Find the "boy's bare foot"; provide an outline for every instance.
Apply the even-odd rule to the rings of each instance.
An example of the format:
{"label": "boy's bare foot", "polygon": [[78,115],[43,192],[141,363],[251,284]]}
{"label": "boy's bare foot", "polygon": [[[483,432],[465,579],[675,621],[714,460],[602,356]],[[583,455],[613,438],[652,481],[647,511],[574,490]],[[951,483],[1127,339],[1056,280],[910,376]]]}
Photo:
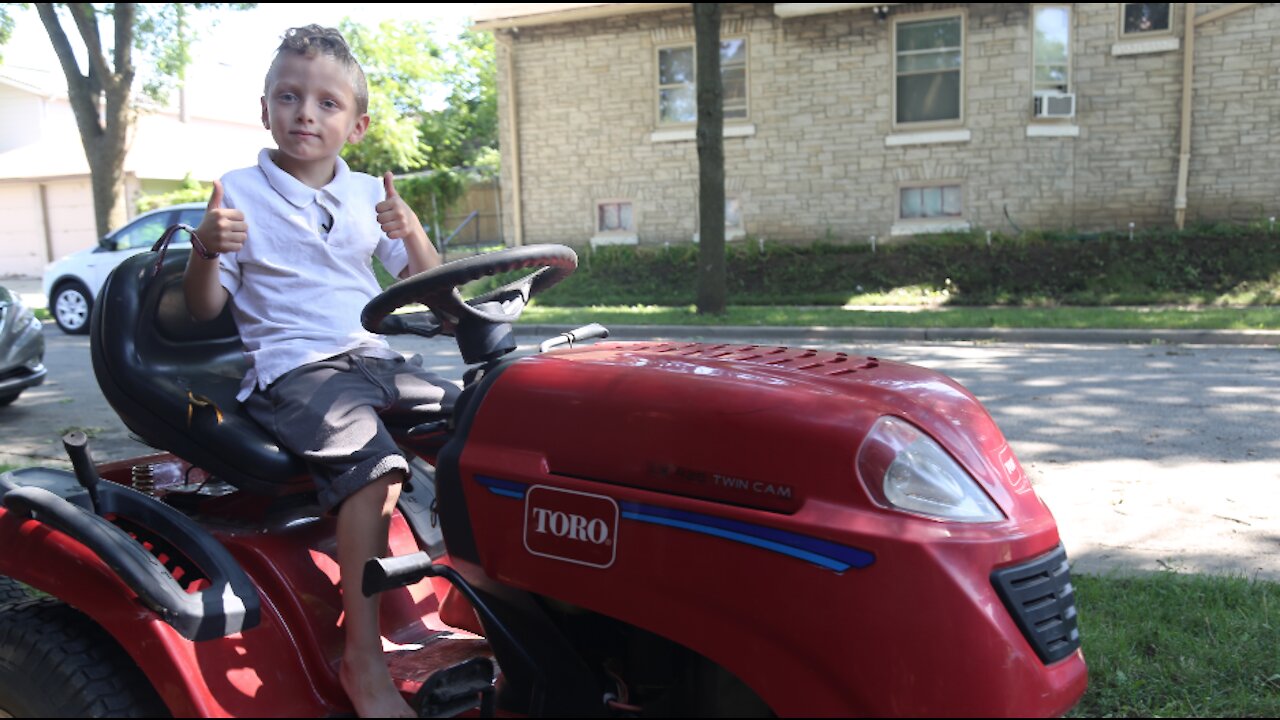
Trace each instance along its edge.
{"label": "boy's bare foot", "polygon": [[414,718],[416,714],[393,684],[384,659],[380,656],[367,660],[358,658],[344,657],[339,673],[340,681],[359,717],[366,718],[378,717],[389,718]]}

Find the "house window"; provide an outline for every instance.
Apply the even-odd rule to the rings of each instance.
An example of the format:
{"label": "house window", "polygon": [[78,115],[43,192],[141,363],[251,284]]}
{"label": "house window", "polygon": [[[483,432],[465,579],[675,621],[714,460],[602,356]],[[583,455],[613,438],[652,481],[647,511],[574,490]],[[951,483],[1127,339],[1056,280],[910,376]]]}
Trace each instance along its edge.
{"label": "house window", "polygon": [[726,197],[725,202],[725,227],[727,236],[744,230],[742,212],[742,206],[740,198],[734,197]]}
{"label": "house window", "polygon": [[632,203],[628,201],[612,201],[597,204],[597,233],[622,232],[634,232]]}
{"label": "house window", "polygon": [[895,124],[932,123],[962,120],[963,68],[963,14],[915,21],[897,21],[895,28]]}
{"label": "house window", "polygon": [[[744,239],[746,235],[742,211],[743,207],[741,198],[733,196],[726,196],[724,207],[725,224],[724,229],[724,240],[729,241]],[[700,230],[693,234],[693,243],[700,243]],[[695,220],[695,226],[700,226],[700,217]]]}
{"label": "house window", "polygon": [[1171,31],[1171,3],[1121,3],[1121,36],[1127,36],[1151,33],[1167,33]]}
{"label": "house window", "polygon": [[900,189],[899,218],[905,220],[957,219],[963,217],[963,201],[962,188],[958,183],[942,185],[907,187]]}
{"label": "house window", "polygon": [[1033,48],[1034,64],[1033,89],[1036,93],[1047,91],[1069,92],[1070,81],[1071,16],[1069,6],[1035,6],[1034,11],[1034,44]]}
{"label": "house window", "polygon": [[[696,123],[696,83],[695,50],[693,45],[659,48],[658,53],[658,109],[659,125]],[[748,115],[747,82],[746,39],[723,39],[720,44],[721,77],[723,85],[723,106],[725,120],[746,119]]]}

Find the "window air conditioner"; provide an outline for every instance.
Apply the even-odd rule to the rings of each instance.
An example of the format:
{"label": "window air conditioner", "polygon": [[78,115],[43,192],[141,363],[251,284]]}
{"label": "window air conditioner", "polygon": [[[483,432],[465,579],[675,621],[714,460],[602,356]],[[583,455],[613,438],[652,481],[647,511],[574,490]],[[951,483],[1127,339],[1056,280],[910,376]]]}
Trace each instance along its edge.
{"label": "window air conditioner", "polygon": [[1074,93],[1049,92],[1039,92],[1034,95],[1034,118],[1071,118],[1075,116],[1075,103],[1076,97]]}

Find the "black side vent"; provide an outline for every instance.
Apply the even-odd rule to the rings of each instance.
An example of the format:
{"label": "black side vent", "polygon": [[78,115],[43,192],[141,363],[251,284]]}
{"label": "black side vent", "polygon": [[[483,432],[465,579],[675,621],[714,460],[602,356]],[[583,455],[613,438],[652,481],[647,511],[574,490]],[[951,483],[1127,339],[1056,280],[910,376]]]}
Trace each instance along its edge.
{"label": "black side vent", "polygon": [[992,581],[997,593],[1029,643],[1043,662],[1049,664],[1067,657],[1080,647],[1081,641],[1065,549],[1060,544],[1054,551],[1026,563],[992,572]]}

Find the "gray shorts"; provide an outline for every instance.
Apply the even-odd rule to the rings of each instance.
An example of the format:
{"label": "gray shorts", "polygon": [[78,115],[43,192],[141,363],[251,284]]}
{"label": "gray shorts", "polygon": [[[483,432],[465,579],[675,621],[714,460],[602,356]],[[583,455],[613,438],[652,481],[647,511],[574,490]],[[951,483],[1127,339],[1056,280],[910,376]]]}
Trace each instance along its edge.
{"label": "gray shorts", "polygon": [[302,366],[283,375],[264,390],[255,390],[243,404],[254,420],[272,432],[284,447],[305,459],[315,477],[321,506],[328,512],[334,512],[346,498],[386,474],[398,470],[408,476],[409,465],[379,415],[415,412],[438,412],[451,408],[460,390],[454,384],[402,358],[382,359],[348,353]]}

